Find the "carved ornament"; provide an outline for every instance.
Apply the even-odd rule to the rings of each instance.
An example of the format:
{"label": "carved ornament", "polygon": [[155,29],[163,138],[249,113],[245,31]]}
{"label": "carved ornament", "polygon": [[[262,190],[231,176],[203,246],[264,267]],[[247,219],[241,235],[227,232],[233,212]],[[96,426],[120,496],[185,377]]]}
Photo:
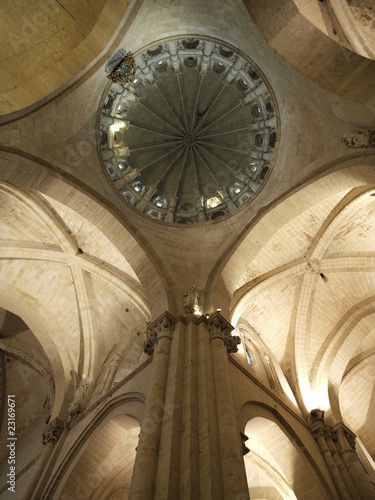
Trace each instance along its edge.
{"label": "carved ornament", "polygon": [[86,400],[90,387],[91,382],[91,378],[83,375],[80,383],[76,390],[73,400],[68,406],[68,410],[69,416],[68,421],[72,420],[75,416],[83,411]]}
{"label": "carved ornament", "polygon": [[324,424],[324,416],[325,412],[322,410],[318,409],[315,409],[311,410],[307,418],[308,423],[312,426],[312,425],[318,423],[316,422],[320,422]]}
{"label": "carved ornament", "polygon": [[362,131],[351,132],[344,137],[344,142],[348,147],[359,148],[375,148],[375,130],[366,130]]}
{"label": "carved ornament", "polygon": [[144,352],[149,356],[153,355],[155,347],[157,343],[157,339],[158,335],[156,329],[147,329],[146,334],[146,340],[144,346]]}
{"label": "carved ornament", "polygon": [[208,329],[211,334],[211,341],[215,338],[220,338],[224,343],[227,349],[228,354],[231,353],[236,353],[238,350],[238,344],[242,343],[240,337],[231,335],[231,330],[232,332],[233,328],[218,312],[210,317],[208,324],[209,324]]}
{"label": "carved ornament", "polygon": [[55,444],[59,439],[61,435],[64,430],[64,424],[57,418],[55,418],[55,419],[49,422],[45,428],[42,433],[42,441],[43,445],[46,445],[50,443]]}
{"label": "carved ornament", "polygon": [[149,326],[146,332],[146,340],[144,346],[144,352],[149,355],[153,355],[156,346],[158,342],[162,337],[166,337],[171,338],[172,330],[173,332],[174,321],[173,317],[168,313],[166,312],[153,323]]}
{"label": "carved ornament", "polygon": [[119,49],[111,58],[108,62],[105,68],[106,73],[110,73],[106,76],[114,83],[124,83],[131,82],[135,77],[135,60],[131,53],[132,52],[127,52],[123,49]]}
{"label": "carved ornament", "polygon": [[200,305],[199,301],[200,297],[199,294],[195,288],[196,287],[191,287],[189,291],[184,294],[184,308],[185,312],[188,316],[188,314],[200,315]]}

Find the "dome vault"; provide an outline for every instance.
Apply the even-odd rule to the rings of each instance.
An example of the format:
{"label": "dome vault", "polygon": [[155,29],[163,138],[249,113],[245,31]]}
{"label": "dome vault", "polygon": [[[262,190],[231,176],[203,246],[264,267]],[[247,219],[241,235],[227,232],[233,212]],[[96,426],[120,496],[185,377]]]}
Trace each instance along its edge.
{"label": "dome vault", "polygon": [[222,42],[210,39],[190,38],[159,43],[136,54],[137,71],[134,80],[125,84],[109,83],[103,94],[98,115],[97,139],[100,159],[107,178],[123,200],[145,215],[160,221],[183,224],[213,220],[227,215],[255,197],[270,175],[276,154],[278,112],[272,91],[262,72],[247,56]]}

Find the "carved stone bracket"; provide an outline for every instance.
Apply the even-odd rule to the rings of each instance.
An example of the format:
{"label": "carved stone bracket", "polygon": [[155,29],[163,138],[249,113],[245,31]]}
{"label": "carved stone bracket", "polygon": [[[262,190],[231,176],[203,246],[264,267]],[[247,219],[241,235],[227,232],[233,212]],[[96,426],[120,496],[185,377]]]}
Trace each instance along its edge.
{"label": "carved stone bracket", "polygon": [[241,343],[240,337],[231,335],[231,332],[234,328],[217,312],[209,318],[208,325],[208,329],[211,335],[211,341],[215,338],[220,338],[224,343],[227,349],[227,353],[236,353],[238,350],[237,345]]}
{"label": "carved stone bracket", "polygon": [[149,356],[153,355],[155,347],[157,343],[157,336],[158,338],[157,330],[155,329],[148,328],[146,332],[146,340],[144,344],[144,352]]}
{"label": "carved stone bracket", "polygon": [[49,422],[45,428],[42,433],[42,441],[43,445],[46,445],[50,443],[55,444],[59,439],[64,430],[64,425],[62,421],[61,421],[57,418],[55,418],[55,419]]}
{"label": "carved stone bracket", "polygon": [[319,409],[312,409],[307,418],[308,423],[312,426],[316,423],[319,422],[324,423],[324,411]]}
{"label": "carved stone bracket", "polygon": [[91,384],[91,378],[83,375],[80,383],[76,390],[73,401],[68,405],[68,409],[69,417],[68,421],[72,420],[75,416],[83,411],[85,407],[85,403],[87,403],[87,396],[88,396]]}
{"label": "carved stone bracket", "polygon": [[223,338],[228,353],[235,353],[239,350],[237,346],[241,343],[241,339],[237,336],[233,336],[229,334],[230,335],[225,335]]}
{"label": "carved stone bracket", "polygon": [[344,137],[344,142],[348,147],[359,148],[375,148],[375,130],[366,130],[362,131],[351,132]]}

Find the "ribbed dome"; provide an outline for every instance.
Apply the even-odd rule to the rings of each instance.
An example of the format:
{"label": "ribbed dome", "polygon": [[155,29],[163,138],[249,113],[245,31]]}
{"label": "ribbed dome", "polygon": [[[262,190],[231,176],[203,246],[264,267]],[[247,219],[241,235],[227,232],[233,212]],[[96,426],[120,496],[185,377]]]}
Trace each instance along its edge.
{"label": "ribbed dome", "polygon": [[124,86],[117,84],[109,85],[103,97],[98,131],[103,166],[120,195],[138,210],[156,219],[167,222],[188,223],[209,220],[226,215],[252,198],[269,176],[277,140],[275,102],[257,67],[226,46],[209,41],[191,39],[171,42],[154,47],[136,57],[137,68],[136,79]]}

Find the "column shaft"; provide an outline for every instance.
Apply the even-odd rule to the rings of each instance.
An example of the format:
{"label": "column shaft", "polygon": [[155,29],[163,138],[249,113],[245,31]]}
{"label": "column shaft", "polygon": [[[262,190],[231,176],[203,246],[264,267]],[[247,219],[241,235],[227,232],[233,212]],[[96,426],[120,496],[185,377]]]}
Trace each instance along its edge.
{"label": "column shaft", "polygon": [[199,409],[199,458],[200,480],[200,498],[207,500],[214,500],[223,498],[222,479],[221,475],[220,450],[217,416],[215,405],[213,373],[209,334],[206,324],[202,323],[198,325],[198,361],[199,383],[198,399]]}
{"label": "column shaft", "polygon": [[232,398],[232,389],[230,383],[228,368],[228,356],[226,348],[222,339],[214,336],[211,341],[211,347],[213,366],[214,381],[220,445],[221,469],[223,480],[223,485],[224,499],[234,499],[240,495],[244,495],[248,490],[241,448],[240,436],[237,426]]}
{"label": "column shaft", "polygon": [[181,467],[180,500],[194,500],[199,498],[199,438],[198,393],[199,388],[198,379],[198,359],[197,326],[193,321],[189,321],[186,327],[185,354],[185,362],[184,385],[181,440]]}
{"label": "column shaft", "polygon": [[180,486],[181,440],[181,432],[183,408],[182,404],[184,387],[185,332],[185,325],[179,320],[175,326],[171,343],[165,399],[162,416],[160,415],[161,434],[158,458],[156,481],[156,485],[154,494],[154,498],[169,500],[174,500],[179,497]]}
{"label": "column shaft", "polygon": [[346,431],[342,424],[338,424],[336,427],[337,439],[337,444],[340,451],[340,455],[346,468],[346,472],[352,482],[353,482],[358,493],[358,498],[362,500],[373,500],[375,497],[375,490],[369,478],[359,461],[355,448],[355,435]]}
{"label": "column shaft", "polygon": [[334,443],[331,431],[329,431],[326,438],[328,446],[333,450],[333,458],[335,462],[337,469],[339,472],[351,499],[355,499],[356,498],[354,486],[350,478],[347,473],[343,463],[342,458],[337,451]]}
{"label": "column shaft", "polygon": [[147,394],[144,418],[142,422],[141,430],[130,491],[129,498],[133,500],[153,500],[156,486],[156,476],[158,461],[161,431],[161,421],[164,410],[166,385],[167,380],[169,360],[171,344],[171,334],[166,328],[162,335],[158,337],[158,342],[154,354],[152,365],[152,376],[148,393]]}
{"label": "column shaft", "polygon": [[336,463],[333,457],[336,451],[329,446],[325,438],[323,428],[321,428],[316,431],[316,438],[320,449],[329,471],[332,477],[333,481],[342,500],[350,500],[350,495],[349,495],[339,471]]}
{"label": "column shaft", "polygon": [[[134,500],[164,499],[169,500],[207,500],[248,498],[248,491],[239,432],[232,398],[227,347],[232,353],[237,350],[238,337],[212,335],[212,318],[216,325],[225,325],[226,333],[230,332],[231,326],[217,313],[209,318],[202,317],[198,319],[189,309],[187,318],[178,317],[175,321],[166,312],[163,320],[153,323],[159,325],[159,329],[150,328],[144,352],[154,354],[150,386],[147,396],[129,499]],[[164,324],[168,321],[175,324],[173,331]]]}

